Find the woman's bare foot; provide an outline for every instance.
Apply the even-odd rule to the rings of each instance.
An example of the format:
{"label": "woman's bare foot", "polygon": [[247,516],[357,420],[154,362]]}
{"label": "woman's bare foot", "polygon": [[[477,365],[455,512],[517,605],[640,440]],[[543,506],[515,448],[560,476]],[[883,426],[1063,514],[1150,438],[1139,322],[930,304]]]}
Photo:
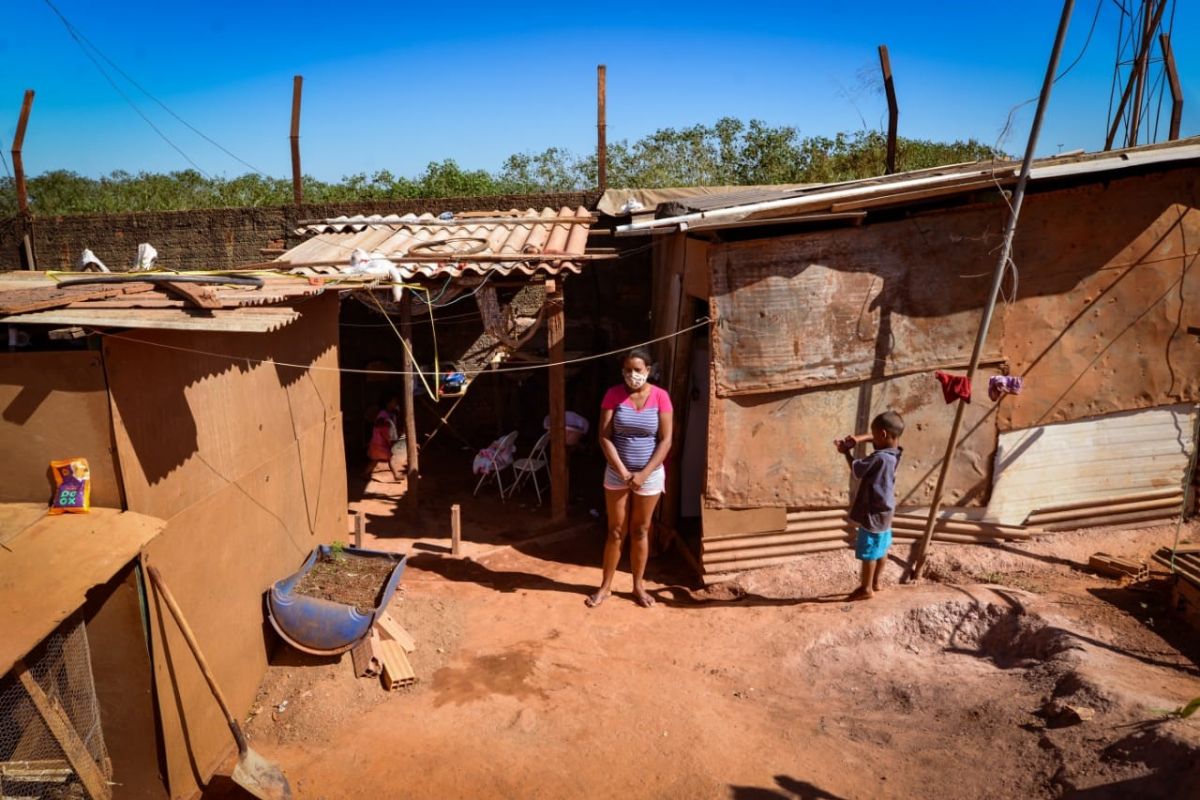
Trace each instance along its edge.
{"label": "woman's bare foot", "polygon": [[649,608],[655,605],[655,601],[653,597],[643,590],[639,591],[635,591],[634,596],[635,602],[643,608]]}
{"label": "woman's bare foot", "polygon": [[853,601],[870,599],[873,595],[873,590],[862,587],[859,587],[849,594],[847,598],[848,601]]}
{"label": "woman's bare foot", "polygon": [[611,592],[607,590],[600,590],[585,598],[585,605],[590,608],[595,608],[604,602],[611,594]]}

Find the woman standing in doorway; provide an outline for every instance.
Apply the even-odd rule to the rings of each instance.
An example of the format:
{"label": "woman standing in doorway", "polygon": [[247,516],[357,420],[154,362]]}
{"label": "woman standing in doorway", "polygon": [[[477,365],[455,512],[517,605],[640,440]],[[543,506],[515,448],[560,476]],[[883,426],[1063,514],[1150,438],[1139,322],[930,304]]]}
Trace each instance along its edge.
{"label": "woman standing in doorway", "polygon": [[600,443],[607,462],[604,480],[608,526],[603,562],[603,579],[599,590],[587,598],[586,605],[596,607],[610,596],[612,582],[626,536],[631,538],[630,552],[634,599],[640,605],[648,608],[654,604],[653,598],[644,590],[643,577],[649,554],[649,533],[652,515],[665,486],[665,469],[663,465],[671,446],[673,410],[669,395],[666,391],[648,382],[651,360],[646,350],[633,349],[623,359],[623,384],[612,387],[603,398],[601,409]]}

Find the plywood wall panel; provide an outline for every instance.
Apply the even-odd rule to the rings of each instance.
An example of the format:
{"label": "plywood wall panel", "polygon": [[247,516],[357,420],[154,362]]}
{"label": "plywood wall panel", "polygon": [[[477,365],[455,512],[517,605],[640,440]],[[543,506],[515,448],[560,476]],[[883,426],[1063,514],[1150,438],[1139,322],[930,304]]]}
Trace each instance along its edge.
{"label": "plywood wall panel", "polygon": [[92,478],[91,502],[96,506],[122,508],[121,486],[116,464],[105,376],[99,353],[90,351],[0,353],[0,451],[0,502],[12,501],[49,503],[54,485],[48,473],[49,461],[80,456],[88,460]]}

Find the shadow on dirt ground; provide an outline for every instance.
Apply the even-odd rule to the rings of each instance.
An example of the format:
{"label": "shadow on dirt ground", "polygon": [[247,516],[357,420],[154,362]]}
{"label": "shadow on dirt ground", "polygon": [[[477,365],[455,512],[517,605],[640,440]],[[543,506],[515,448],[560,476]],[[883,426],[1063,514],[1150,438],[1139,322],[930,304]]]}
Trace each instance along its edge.
{"label": "shadow on dirt ground", "polygon": [[743,786],[730,786],[732,800],[847,800],[843,797],[828,792],[806,781],[799,780],[785,775],[775,775],[774,779],[777,785],[777,789]]}

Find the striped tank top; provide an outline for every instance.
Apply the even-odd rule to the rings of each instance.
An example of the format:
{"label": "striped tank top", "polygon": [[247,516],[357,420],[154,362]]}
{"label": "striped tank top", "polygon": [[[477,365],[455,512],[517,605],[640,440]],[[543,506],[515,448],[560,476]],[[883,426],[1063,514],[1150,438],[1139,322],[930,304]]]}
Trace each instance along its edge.
{"label": "striped tank top", "polygon": [[661,388],[651,385],[649,398],[639,412],[624,383],[609,389],[603,399],[601,409],[613,410],[612,433],[611,438],[623,465],[631,472],[640,471],[648,464],[657,445],[657,436],[659,428],[659,412],[673,412],[669,394]]}

